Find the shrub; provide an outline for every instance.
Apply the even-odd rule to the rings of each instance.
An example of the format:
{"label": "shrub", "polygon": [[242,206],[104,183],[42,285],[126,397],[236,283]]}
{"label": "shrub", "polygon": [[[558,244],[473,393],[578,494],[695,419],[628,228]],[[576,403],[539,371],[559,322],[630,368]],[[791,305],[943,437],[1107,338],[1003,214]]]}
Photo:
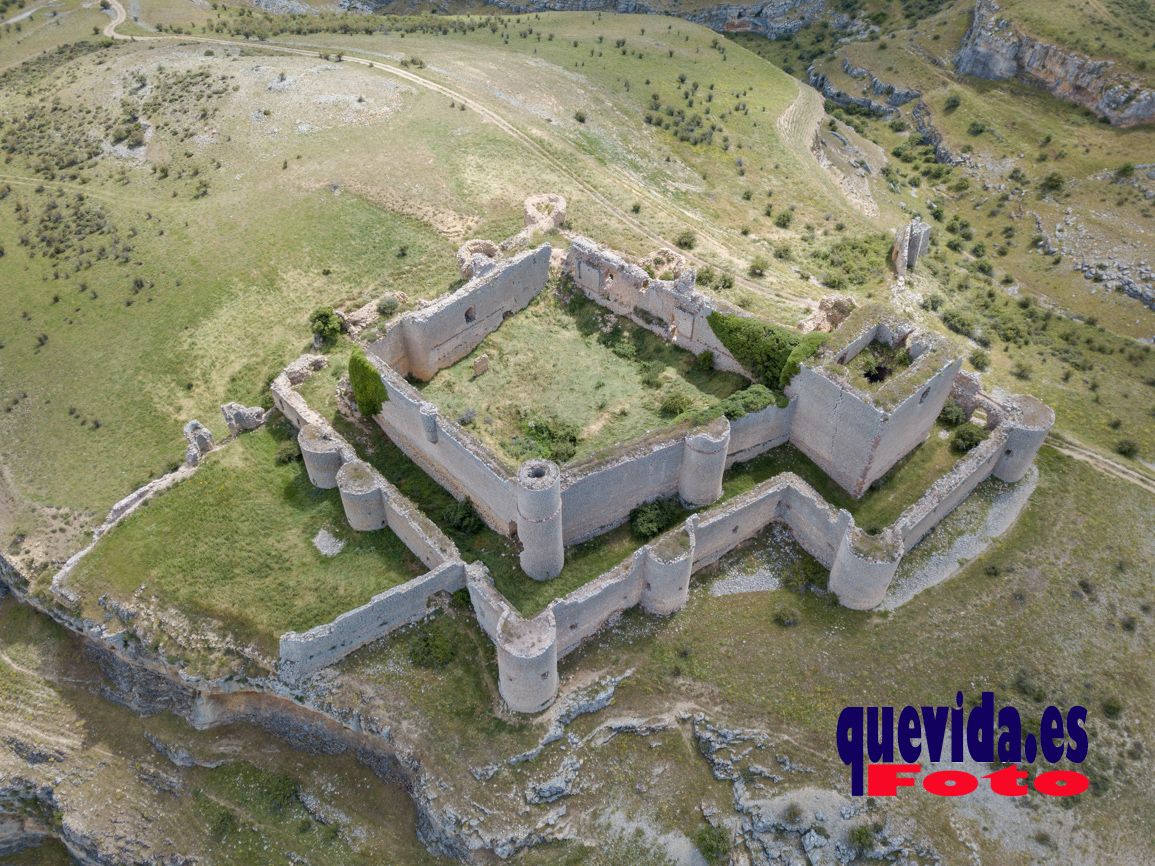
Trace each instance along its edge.
{"label": "shrub", "polygon": [[967,131],[970,136],[981,136],[986,130],[986,125],[978,121],[973,121],[968,127]]}
{"label": "shrub", "polygon": [[635,536],[643,540],[648,540],[655,537],[675,525],[682,517],[683,511],[674,499],[661,499],[641,505],[631,511],[630,518],[630,527]]}
{"label": "shrub", "polygon": [[690,409],[693,403],[692,398],[684,392],[680,391],[670,391],[664,396],[659,409],[664,416],[671,417],[678,416]]}
{"label": "shrub", "polygon": [[939,417],[939,421],[946,426],[956,427],[967,422],[967,415],[965,410],[956,400],[949,400],[944,406]]}
{"label": "shrub", "polygon": [[708,372],[714,370],[714,352],[707,350],[695,357],[693,364],[694,369],[701,372]]}
{"label": "shrub", "polygon": [[801,595],[813,588],[825,589],[828,582],[828,573],[824,567],[810,556],[803,556],[791,563],[782,574],[780,581],[782,587],[791,592]]}
{"label": "shrub", "polygon": [[961,454],[967,453],[987,438],[987,434],[983,429],[972,423],[967,422],[959,425],[950,436],[950,447],[952,451]]}
{"label": "shrub", "polygon": [[325,306],[317,308],[310,316],[309,321],[312,333],[326,343],[331,342],[339,336],[342,330],[342,321],[336,314],[332,307]]}
{"label": "shrub", "polygon": [[1129,459],[1133,459],[1137,457],[1139,449],[1137,444],[1134,440],[1128,439],[1123,439],[1116,443],[1115,448],[1116,453]]}
{"label": "shrub", "polygon": [[574,118],[577,123],[582,124],[586,123],[586,114],[582,111],[579,110],[574,112]]}
{"label": "shrub", "polygon": [[985,371],[990,366],[990,358],[989,353],[982,349],[975,349],[969,356],[970,363],[974,366],[976,370]]}
{"label": "shrub", "polygon": [[812,332],[801,337],[797,345],[791,350],[779,375],[778,385],[780,389],[784,389],[800,371],[801,364],[813,356],[827,340],[827,334]]}
{"label": "shrub", "polygon": [[1040,184],[1040,190],[1045,195],[1055,194],[1061,192],[1065,184],[1065,180],[1062,175],[1057,172],[1052,172],[1044,177]]}
{"label": "shrub", "polygon": [[793,627],[799,624],[802,618],[799,610],[795,607],[786,605],[778,608],[773,615],[773,621],[778,625],[785,628]]}
{"label": "shrub", "polygon": [[1113,697],[1105,699],[1102,703],[1102,710],[1105,716],[1111,720],[1117,719],[1122,713],[1122,706],[1121,702],[1118,698]]}
{"label": "shrub", "polygon": [[295,438],[283,441],[278,444],[275,451],[274,462],[278,465],[286,465],[299,459],[301,455],[298,443]]}
{"label": "shrub", "polygon": [[656,362],[646,362],[642,365],[641,372],[641,381],[647,388],[656,389],[662,385],[661,376],[663,368],[661,364]]}
{"label": "shrub", "polygon": [[696,234],[688,230],[680,233],[675,239],[676,246],[685,250],[692,250],[696,244]]}
{"label": "shrub", "polygon": [[349,367],[349,376],[355,402],[359,411],[366,417],[372,417],[379,413],[384,402],[388,401],[388,394],[380,375],[361,350],[357,350],[350,356]]}
{"label": "shrub", "polygon": [[948,310],[941,313],[941,318],[945,326],[950,330],[963,336],[969,337],[973,333],[974,327],[974,322],[968,315],[957,310]]}
{"label": "shrub", "polygon": [[399,301],[394,295],[387,295],[378,302],[376,309],[378,313],[385,318],[389,318],[396,312],[399,307]]}
{"label": "shrub", "polygon": [[956,110],[961,104],[961,98],[956,94],[951,94],[945,101],[944,106],[944,110],[946,113],[950,113]]}
{"label": "shrub", "polygon": [[722,828],[708,825],[703,825],[694,836],[694,843],[708,864],[720,864],[728,854],[731,846],[729,834]]}
{"label": "shrub", "polygon": [[716,311],[709,314],[708,322],[721,343],[732,353],[737,360],[753,373],[760,382],[771,388],[779,387],[780,378],[794,348],[799,345],[802,336],[786,329],[750,318],[724,314]]}
{"label": "shrub", "polygon": [[521,435],[514,445],[513,449],[516,455],[525,457],[538,456],[562,463],[572,458],[576,452],[580,431],[575,425],[563,421],[555,416],[531,412],[523,412],[520,419]]}
{"label": "shrub", "polygon": [[757,278],[764,276],[769,264],[764,256],[758,255],[749,263],[748,272],[749,276]]}
{"label": "shrub", "polygon": [[411,662],[418,667],[433,669],[443,669],[455,659],[457,649],[451,622],[442,615],[419,629],[409,641],[409,657]]}
{"label": "shrub", "polygon": [[478,514],[471,500],[467,498],[459,501],[456,500],[442,510],[442,524],[450,530],[467,535],[475,534],[484,528],[484,523]]}
{"label": "shrub", "polygon": [[781,229],[786,229],[791,226],[793,219],[793,212],[786,210],[782,210],[774,219],[775,226]]}
{"label": "shrub", "polygon": [[875,836],[871,827],[866,824],[860,824],[852,829],[848,835],[848,840],[851,846],[860,852],[864,853],[872,850],[874,846]]}

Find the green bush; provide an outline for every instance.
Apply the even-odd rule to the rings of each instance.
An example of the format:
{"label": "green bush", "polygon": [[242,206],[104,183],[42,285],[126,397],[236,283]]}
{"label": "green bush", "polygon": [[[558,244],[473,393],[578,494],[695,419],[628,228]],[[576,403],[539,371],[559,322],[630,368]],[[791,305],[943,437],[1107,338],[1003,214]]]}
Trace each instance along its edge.
{"label": "green bush", "polygon": [[785,605],[778,608],[773,615],[773,619],[776,624],[782,627],[787,628],[793,627],[800,624],[802,617],[800,612],[796,607]]}
{"label": "green bush", "polygon": [[394,295],[387,295],[378,302],[376,309],[378,313],[385,318],[389,318],[396,312],[399,307],[399,301]]}
{"label": "green bush", "polygon": [[379,413],[384,402],[388,401],[388,394],[380,374],[360,349],[356,351],[350,356],[349,367],[349,376],[354,398],[359,411],[366,417],[372,417]]}
{"label": "green bush", "polygon": [[696,356],[692,366],[696,371],[705,372],[711,372],[714,368],[714,352],[707,350]]}
{"label": "green bush", "polygon": [[693,404],[693,400],[686,392],[673,390],[665,394],[660,406],[660,410],[661,414],[668,417],[672,417],[680,415],[689,410]]}
{"label": "green bush", "polygon": [[752,372],[758,381],[770,388],[780,387],[780,378],[794,348],[799,345],[802,336],[786,329],[755,319],[725,314],[716,311],[709,314],[708,322],[718,339],[740,363]]}
{"label": "green bush", "polygon": [[572,458],[576,452],[580,431],[578,427],[554,416],[535,412],[523,411],[520,418],[521,435],[511,444],[511,452],[516,456],[528,458],[536,456],[562,463]]}
{"label": "green bush", "polygon": [[848,835],[848,840],[851,846],[858,851],[864,853],[872,850],[875,842],[875,836],[871,827],[866,824],[861,824],[853,828]]}
{"label": "green bush", "polygon": [[785,398],[776,394],[761,384],[754,384],[736,392],[705,409],[699,410],[687,416],[686,420],[695,425],[705,424],[719,417],[724,416],[732,420],[743,417],[748,414],[759,411],[774,403],[785,406]]}
{"label": "green bush", "polygon": [[952,451],[961,454],[967,453],[987,438],[986,432],[975,424],[967,422],[962,424],[955,429],[950,438],[950,447]]}
{"label": "green bush", "polygon": [[778,213],[778,214],[774,219],[775,226],[781,229],[785,229],[789,228],[793,221],[793,211],[785,210]]}
{"label": "green bush", "polygon": [[766,270],[769,268],[769,264],[764,256],[758,255],[750,262],[748,269],[748,276],[755,278],[759,278],[765,275]]}
{"label": "green bush", "polygon": [[275,450],[274,461],[277,465],[285,465],[301,458],[300,450],[297,440],[294,438],[279,442]]}
{"label": "green bush", "polygon": [[990,358],[989,353],[982,349],[975,349],[969,356],[970,363],[974,366],[976,370],[985,371],[990,366]]}
{"label": "green bush", "polygon": [[680,249],[689,250],[693,249],[696,244],[696,234],[688,230],[680,233],[675,239],[675,243]]}
{"label": "green bush", "polygon": [[429,669],[443,669],[451,663],[457,654],[456,642],[451,620],[444,616],[439,616],[423,626],[411,637],[408,648],[410,661],[416,666]]}
{"label": "green bush", "polygon": [[451,531],[469,535],[475,534],[484,528],[484,523],[478,514],[471,500],[467,498],[459,501],[456,500],[442,510],[442,524]]}
{"label": "green bush", "polygon": [[949,400],[944,406],[939,417],[939,421],[946,426],[955,427],[959,426],[967,421],[967,415],[965,410],[956,400]]}
{"label": "green bush", "polygon": [[779,389],[784,389],[799,372],[802,363],[812,357],[827,340],[827,334],[814,332],[802,336],[797,345],[791,350],[779,375],[778,385]]}
{"label": "green bush", "polygon": [[673,526],[683,518],[683,511],[675,499],[661,499],[641,505],[631,511],[630,522],[631,530],[635,536],[643,540],[648,540],[655,537]]}
{"label": "green bush", "polygon": [[331,342],[339,336],[342,330],[342,323],[332,307],[325,306],[317,308],[310,316],[309,322],[312,333],[317,336],[326,343]]}
{"label": "green bush", "polygon": [[1138,445],[1134,440],[1128,439],[1123,439],[1116,443],[1115,448],[1116,453],[1129,459],[1134,459],[1138,454]]}
{"label": "green bush", "polygon": [[728,854],[731,848],[729,835],[723,828],[705,825],[696,832],[694,839],[695,845],[706,861],[710,864],[720,864]]}

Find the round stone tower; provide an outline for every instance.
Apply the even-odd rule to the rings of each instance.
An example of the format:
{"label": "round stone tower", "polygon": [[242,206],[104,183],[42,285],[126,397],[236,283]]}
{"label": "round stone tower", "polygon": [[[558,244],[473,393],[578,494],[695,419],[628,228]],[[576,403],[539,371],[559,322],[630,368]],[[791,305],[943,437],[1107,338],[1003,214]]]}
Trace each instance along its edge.
{"label": "round stone tower", "polygon": [[387,526],[387,516],[385,506],[385,494],[377,474],[370,465],[359,459],[344,464],[337,473],[336,479],[346,517],[351,527],[355,530],[364,532],[382,529]]}
{"label": "round stone tower", "polygon": [[537,580],[548,580],[557,576],[564,566],[564,555],[560,469],[551,461],[535,459],[522,463],[517,476],[518,537],[522,545],[520,563],[524,573]]}
{"label": "round stone tower", "polygon": [[1030,395],[1017,395],[1012,399],[1017,410],[1008,420],[1008,435],[1003,451],[992,473],[1004,482],[1017,482],[1025,475],[1054,423],[1055,415],[1051,408]]}
{"label": "round stone tower", "polygon": [[731,433],[729,420],[723,416],[705,427],[686,435],[678,489],[679,497],[686,506],[699,507],[711,504],[722,496],[722,482]]}
{"label": "round stone tower", "polygon": [[438,411],[435,405],[427,402],[420,405],[419,412],[424,434],[428,442],[435,444],[438,442],[438,432],[439,426],[438,415]]}
{"label": "round stone tower", "polygon": [[648,548],[644,565],[641,604],[646,612],[659,615],[670,615],[683,607],[688,600],[694,548],[693,537],[687,530],[683,529],[668,535]]}
{"label": "round stone tower", "polygon": [[302,427],[298,435],[298,442],[307,473],[313,485],[323,489],[331,489],[338,486],[337,475],[344,461],[342,450],[344,443],[328,429],[317,425],[307,425]]}
{"label": "round stone tower", "polygon": [[500,694],[513,711],[523,713],[534,713],[542,711],[552,703],[556,696],[559,682],[558,669],[556,622],[552,610],[547,609],[531,620],[525,620],[512,611],[506,611],[498,622],[496,642]]}

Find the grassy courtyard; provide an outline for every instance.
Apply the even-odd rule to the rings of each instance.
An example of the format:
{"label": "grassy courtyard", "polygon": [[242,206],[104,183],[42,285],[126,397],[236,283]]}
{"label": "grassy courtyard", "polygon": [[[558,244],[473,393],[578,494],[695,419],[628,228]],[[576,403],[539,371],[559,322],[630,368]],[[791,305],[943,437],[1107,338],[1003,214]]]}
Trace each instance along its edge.
{"label": "grassy courtyard", "polygon": [[[300,461],[279,465],[275,461],[276,446],[291,434],[284,422],[243,436],[209,458],[194,476],[158,497],[109,533],[73,573],[69,584],[88,600],[106,593],[125,600],[141,586],[164,607],[176,608],[191,616],[219,621],[235,639],[252,642],[262,651],[275,654],[278,638],[286,630],[305,630],[367,601],[375,594],[406,581],[426,570],[390,530],[358,534],[347,527],[338,492],[313,488]],[[322,528],[345,544],[335,556],[323,556],[312,542]]]}
{"label": "grassy courtyard", "polygon": [[[550,285],[528,306],[480,343],[470,355],[441,372],[422,389],[450,418],[460,420],[504,461],[515,466],[527,457],[541,455],[564,461],[582,457],[669,425],[680,412],[706,407],[748,384],[741,376],[696,367],[694,356],[571,291],[562,295]],[[489,358],[489,372],[474,377],[474,360],[483,355]]]}

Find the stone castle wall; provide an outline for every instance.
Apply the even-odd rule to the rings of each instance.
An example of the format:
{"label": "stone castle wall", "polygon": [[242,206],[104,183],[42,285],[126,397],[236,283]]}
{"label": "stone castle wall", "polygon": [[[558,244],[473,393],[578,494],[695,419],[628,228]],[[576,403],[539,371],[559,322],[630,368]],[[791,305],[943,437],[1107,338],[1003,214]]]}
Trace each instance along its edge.
{"label": "stone castle wall", "polygon": [[[475,563],[467,569],[467,584],[480,625],[497,647],[501,694],[516,712],[538,712],[556,697],[557,672],[541,668],[551,659],[560,660],[630,608],[641,605],[648,612],[664,615],[678,611],[687,601],[690,574],[712,564],[755,537],[775,521],[787,525],[798,544],[830,571],[829,586],[844,606],[866,610],[881,603],[904,555],[941,521],[983,481],[995,474],[1001,460],[1013,460],[1016,472],[1020,456],[1005,446],[1022,432],[1041,444],[1038,434],[1053,422],[1053,412],[1031,398],[1017,398],[1003,405],[1004,415],[989,437],[900,515],[893,525],[877,535],[869,535],[858,528],[850,512],[832,507],[808,484],[793,473],[782,473],[725,503],[690,516],[683,524],[643,547],[602,576],[553,602],[538,616],[525,620],[496,590],[484,566]],[[524,650],[511,654],[501,648],[507,632],[524,644],[527,635],[533,635],[532,665],[526,663]]]}
{"label": "stone castle wall", "polygon": [[392,531],[430,572],[376,595],[368,602],[304,633],[289,632],[281,636],[278,676],[289,683],[336,663],[357,649],[427,615],[430,597],[437,593],[457,591],[465,586],[465,566],[455,545],[421,510],[369,464],[360,461],[351,445],[339,435],[320,414],[311,409],[295,388],[305,376],[293,376],[287,369],[270,385],[274,404],[297,429],[302,458],[311,481],[321,489],[338,489],[349,525],[356,531]]}

